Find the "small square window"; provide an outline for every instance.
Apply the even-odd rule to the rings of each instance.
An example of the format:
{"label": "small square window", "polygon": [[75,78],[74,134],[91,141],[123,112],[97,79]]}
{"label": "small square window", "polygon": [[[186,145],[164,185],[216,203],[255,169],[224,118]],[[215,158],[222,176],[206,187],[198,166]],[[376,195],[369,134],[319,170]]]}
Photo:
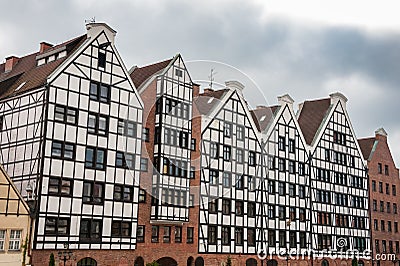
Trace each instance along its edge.
{"label": "small square window", "polygon": [[140,166],[140,170],[143,172],[147,172],[148,170],[148,159],[146,158],[141,158]]}
{"label": "small square window", "polygon": [[179,69],[175,69],[175,75],[179,77],[182,77],[183,75],[183,71]]}

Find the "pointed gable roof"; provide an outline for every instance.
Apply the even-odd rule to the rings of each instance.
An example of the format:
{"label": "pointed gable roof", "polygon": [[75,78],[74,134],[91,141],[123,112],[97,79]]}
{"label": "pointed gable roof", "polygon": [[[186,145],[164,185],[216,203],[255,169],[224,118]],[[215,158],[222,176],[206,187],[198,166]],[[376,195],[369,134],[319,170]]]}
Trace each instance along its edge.
{"label": "pointed gable roof", "polygon": [[273,120],[280,107],[279,105],[276,105],[272,106],[268,106],[270,107],[264,106],[258,106],[257,109],[250,110],[250,112],[255,123],[259,131],[264,131]]}
{"label": "pointed gable roof", "polygon": [[[40,87],[45,85],[48,77],[55,69],[71,55],[74,50],[86,39],[86,34],[85,34],[50,48],[46,50],[42,53],[38,52],[24,56],[25,57],[20,58],[11,71],[7,72],[4,72],[5,68],[5,63],[0,65],[0,99],[2,99],[23,93]],[[64,46],[67,52],[67,56],[57,59],[52,62],[38,66],[36,58],[43,54],[50,53]]]}
{"label": "pointed gable roof", "polygon": [[358,142],[364,158],[366,160],[368,160],[370,156],[373,149],[373,148],[375,141],[375,137],[369,137],[371,138],[366,138],[358,139]]}
{"label": "pointed gable roof", "polygon": [[304,135],[306,141],[309,145],[313,142],[314,138],[324,119],[328,113],[331,103],[331,99],[327,98],[328,99],[322,99],[310,101],[305,101],[302,106],[303,107],[299,110],[300,112],[298,119],[299,125]]}
{"label": "pointed gable roof", "polygon": [[173,58],[167,60],[159,62],[149,65],[141,67],[135,67],[131,73],[130,76],[136,88],[138,88],[147,80],[152,76],[160,71],[164,69],[170,64],[173,59]]}
{"label": "pointed gable roof", "polygon": [[194,103],[201,115],[209,115],[215,106],[217,106],[220,101],[226,93],[230,91],[229,89],[211,90],[213,89],[205,89],[203,93],[201,93],[195,100],[194,98]]}

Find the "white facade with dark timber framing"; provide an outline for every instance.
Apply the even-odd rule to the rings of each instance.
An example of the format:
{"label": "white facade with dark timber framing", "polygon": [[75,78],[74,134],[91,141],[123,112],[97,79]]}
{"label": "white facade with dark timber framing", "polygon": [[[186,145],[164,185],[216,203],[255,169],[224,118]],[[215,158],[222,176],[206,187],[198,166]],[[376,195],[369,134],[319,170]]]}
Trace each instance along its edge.
{"label": "white facade with dark timber framing", "polygon": [[[329,250],[337,250],[338,254],[349,249],[358,249],[361,255],[363,251],[370,249],[370,227],[368,211],[368,179],[366,173],[366,167],[356,138],[346,110],[347,99],[340,93],[334,93],[327,99],[312,101],[307,101],[300,105],[299,116],[299,121],[307,140],[311,147],[310,154],[311,183],[312,233],[312,248],[316,251],[316,255],[328,255]],[[364,260],[369,258],[365,255]]]}
{"label": "white facade with dark timber framing", "polygon": [[237,81],[226,82],[227,89],[217,91],[207,90],[201,95],[197,104],[202,116],[201,169],[199,240],[199,253],[256,254],[258,249],[263,246],[260,240],[267,230],[261,226],[266,224],[265,218],[262,214],[263,205],[260,200],[265,192],[260,179],[262,175],[261,147],[256,128],[242,93],[244,86]]}
{"label": "white facade with dark timber framing", "polygon": [[[87,25],[87,34],[71,41],[54,47],[46,47],[31,58],[36,62],[26,62],[25,58],[18,59],[27,66],[4,92],[0,105],[0,113],[3,123],[1,145],[2,162],[21,193],[26,196],[26,186],[33,187],[36,204],[36,222],[34,238],[34,249],[62,249],[67,242],[72,249],[135,249],[136,238],[143,104],[114,45],[115,31],[104,23],[92,23]],[[0,81],[4,84],[14,77],[9,77]],[[17,62],[15,69],[19,67]]]}

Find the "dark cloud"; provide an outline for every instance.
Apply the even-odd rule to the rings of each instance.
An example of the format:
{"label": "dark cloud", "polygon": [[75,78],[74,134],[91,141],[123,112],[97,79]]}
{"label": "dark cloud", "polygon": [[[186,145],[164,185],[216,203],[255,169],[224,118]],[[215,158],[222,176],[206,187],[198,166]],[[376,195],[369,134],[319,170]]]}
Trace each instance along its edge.
{"label": "dark cloud", "polygon": [[[178,51],[187,60],[207,59],[222,62],[236,67],[255,80],[255,85],[246,83],[245,95],[253,106],[257,104],[275,104],[276,96],[288,93],[298,102],[308,99],[327,97],[330,92],[341,91],[349,97],[349,110],[357,135],[361,137],[373,135],[375,129],[383,125],[392,137],[400,137],[400,127],[397,115],[400,111],[400,105],[396,102],[400,97],[400,32],[390,32],[364,31],[359,28],[343,27],[332,27],[277,17],[269,17],[262,19],[262,8],[247,1],[206,1],[202,4],[186,1],[175,0],[165,1],[69,1],[65,2],[49,1],[30,1],[14,0],[2,5],[4,11],[0,19],[0,57],[4,58],[11,54],[22,55],[37,50],[41,40],[57,43],[84,33],[84,20],[95,16],[97,21],[105,21],[118,31],[117,46],[129,69],[133,65],[142,65],[174,56]],[[390,138],[396,161],[400,163],[400,147],[398,139]],[[265,96],[265,101],[259,96],[261,92]],[[220,70],[219,79],[225,78]],[[255,91],[256,84],[262,92]]]}

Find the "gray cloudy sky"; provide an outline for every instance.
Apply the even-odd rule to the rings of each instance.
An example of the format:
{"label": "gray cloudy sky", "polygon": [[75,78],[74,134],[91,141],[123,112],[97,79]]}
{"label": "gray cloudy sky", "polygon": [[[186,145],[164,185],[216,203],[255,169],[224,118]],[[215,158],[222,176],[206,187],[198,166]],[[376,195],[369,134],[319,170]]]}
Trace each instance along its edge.
{"label": "gray cloudy sky", "polygon": [[[197,65],[189,62],[193,60],[212,60],[233,66],[249,76],[255,82],[251,85],[244,80],[244,75],[238,75],[238,80],[248,85],[244,92],[251,105],[276,103],[276,96],[289,93],[298,103],[307,99],[326,97],[332,92],[341,91],[349,98],[348,109],[358,138],[372,136],[377,128],[382,126],[389,132],[389,141],[396,163],[400,166],[400,106],[397,102],[400,96],[400,18],[396,13],[398,3],[392,0],[373,1],[345,0],[328,1],[310,0],[295,1],[285,0],[254,0],[250,1],[226,0],[215,1],[153,0],[115,0],[111,1],[91,0],[52,1],[48,0],[14,0],[1,2],[2,15],[0,19],[0,59],[12,55],[20,56],[36,51],[41,40],[55,44],[85,33],[84,21],[93,17],[99,22],[106,22],[118,32],[116,44],[128,68],[134,65],[143,65],[171,57],[180,52],[191,68],[194,78],[207,78],[206,74],[194,73]],[[222,64],[210,63],[205,68],[215,68],[217,82],[226,79]],[[259,98],[261,91],[266,99]]]}

